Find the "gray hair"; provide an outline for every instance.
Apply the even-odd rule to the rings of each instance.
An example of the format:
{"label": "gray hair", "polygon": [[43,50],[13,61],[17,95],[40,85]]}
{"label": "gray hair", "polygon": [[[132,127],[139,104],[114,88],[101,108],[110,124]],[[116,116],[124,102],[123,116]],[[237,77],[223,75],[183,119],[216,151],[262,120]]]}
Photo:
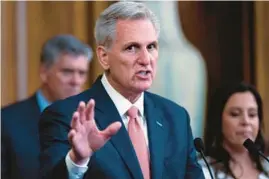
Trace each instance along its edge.
{"label": "gray hair", "polygon": [[106,48],[110,48],[110,47],[112,43],[115,38],[116,32],[115,34],[117,20],[125,20],[129,19],[133,20],[142,19],[149,19],[152,23],[155,29],[158,36],[159,36],[160,28],[159,22],[156,15],[148,8],[145,4],[136,2],[130,2],[122,1],[113,4],[103,11],[96,22],[95,29],[95,38],[97,45],[102,45],[106,47]]}
{"label": "gray hair", "polygon": [[83,55],[83,56],[87,57],[88,60],[91,61],[93,54],[91,47],[85,44],[72,35],[66,34],[62,34],[53,37],[46,41],[42,48],[40,60],[41,60],[41,64],[43,64],[47,67],[49,67],[56,61],[59,56],[65,54],[77,56]]}

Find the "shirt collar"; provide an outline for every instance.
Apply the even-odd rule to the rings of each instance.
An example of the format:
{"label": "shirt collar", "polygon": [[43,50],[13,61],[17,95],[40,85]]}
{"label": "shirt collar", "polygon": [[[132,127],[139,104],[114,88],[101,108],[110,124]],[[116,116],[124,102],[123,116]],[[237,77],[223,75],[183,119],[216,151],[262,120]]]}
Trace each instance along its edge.
{"label": "shirt collar", "polygon": [[121,117],[126,114],[127,110],[128,110],[133,106],[137,107],[139,111],[139,113],[142,117],[144,114],[144,93],[141,94],[141,95],[135,103],[133,104],[118,92],[112,87],[108,81],[108,80],[105,74],[103,74],[101,81],[106,91],[112,100],[116,107]]}
{"label": "shirt collar", "polygon": [[42,112],[45,108],[51,104],[52,103],[48,101],[43,94],[40,88],[36,93],[37,102],[40,110]]}

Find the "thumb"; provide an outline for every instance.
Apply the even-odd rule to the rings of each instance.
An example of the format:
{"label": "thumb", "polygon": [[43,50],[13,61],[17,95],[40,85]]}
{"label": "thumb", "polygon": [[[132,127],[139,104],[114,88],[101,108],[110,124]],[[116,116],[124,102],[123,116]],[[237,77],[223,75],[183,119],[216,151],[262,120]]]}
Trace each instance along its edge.
{"label": "thumb", "polygon": [[120,122],[115,122],[111,124],[103,131],[102,132],[105,138],[109,138],[116,134],[118,132],[122,125]]}

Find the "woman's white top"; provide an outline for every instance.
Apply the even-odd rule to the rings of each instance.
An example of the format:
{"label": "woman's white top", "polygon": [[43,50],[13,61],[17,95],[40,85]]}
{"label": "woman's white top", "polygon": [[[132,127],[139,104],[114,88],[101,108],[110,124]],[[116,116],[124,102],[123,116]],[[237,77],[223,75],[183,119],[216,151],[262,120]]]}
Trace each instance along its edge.
{"label": "woman's white top", "polygon": [[[208,157],[206,158],[208,163],[209,163],[211,171],[213,175],[216,174],[215,175],[214,178],[217,179],[233,179],[233,177],[227,174],[226,174],[222,171],[217,171],[219,172],[215,174],[215,168],[214,170],[214,165],[215,164],[211,165],[210,164],[212,160]],[[206,179],[211,179],[211,177],[207,167],[204,161],[205,160],[200,159],[199,162],[200,166],[201,165],[205,178]],[[266,172],[269,174],[269,164],[266,160],[262,160],[262,165]],[[264,174],[265,173],[260,173],[258,179],[269,179],[269,177]]]}

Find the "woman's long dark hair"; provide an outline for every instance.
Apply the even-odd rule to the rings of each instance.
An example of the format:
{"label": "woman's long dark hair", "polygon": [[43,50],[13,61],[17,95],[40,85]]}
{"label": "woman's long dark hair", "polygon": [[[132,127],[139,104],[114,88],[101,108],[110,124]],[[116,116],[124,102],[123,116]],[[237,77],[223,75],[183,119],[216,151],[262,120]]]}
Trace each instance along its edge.
{"label": "woman's long dark hair", "polygon": [[[258,134],[255,143],[263,153],[265,149],[264,140],[261,129],[262,129],[263,113],[262,104],[262,100],[260,95],[257,91],[252,85],[243,82],[235,84],[229,84],[217,89],[215,93],[211,98],[209,105],[205,130],[205,151],[206,155],[211,157],[218,162],[222,164],[224,172],[233,176],[234,178],[234,175],[231,170],[229,166],[229,162],[231,158],[229,154],[223,147],[222,119],[222,115],[225,105],[228,100],[234,93],[243,92],[251,92],[255,98],[258,108],[259,125],[260,123]],[[259,171],[266,173],[264,169],[258,156],[253,156],[252,159],[256,166]]]}

